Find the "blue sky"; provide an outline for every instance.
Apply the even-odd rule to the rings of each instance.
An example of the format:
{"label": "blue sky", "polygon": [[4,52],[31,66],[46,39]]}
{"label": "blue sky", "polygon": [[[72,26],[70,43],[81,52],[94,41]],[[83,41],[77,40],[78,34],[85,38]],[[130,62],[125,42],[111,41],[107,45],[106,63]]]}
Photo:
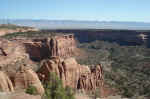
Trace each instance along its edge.
{"label": "blue sky", "polygon": [[108,21],[133,21],[146,22],[150,22],[150,0],[0,0],[0,19],[41,19],[60,20],[89,20]]}

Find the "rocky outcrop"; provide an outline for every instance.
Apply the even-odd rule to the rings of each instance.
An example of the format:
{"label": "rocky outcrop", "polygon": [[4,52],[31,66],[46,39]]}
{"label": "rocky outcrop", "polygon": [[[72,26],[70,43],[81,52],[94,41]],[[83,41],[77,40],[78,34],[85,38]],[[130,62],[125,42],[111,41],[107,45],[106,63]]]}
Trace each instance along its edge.
{"label": "rocky outcrop", "polygon": [[0,99],[41,99],[41,96],[39,95],[30,95],[23,92],[11,93],[4,92],[0,92]]}
{"label": "rocky outcrop", "polygon": [[[40,80],[39,80],[37,75],[32,69],[22,68],[20,67],[23,65],[23,64],[27,64],[31,67],[35,65],[36,64],[32,65],[33,63],[29,60],[28,55],[25,51],[25,49],[22,43],[15,41],[11,41],[4,39],[0,38],[0,66],[2,69],[2,71],[0,71],[0,88],[1,90],[6,92],[10,91],[11,92],[19,88],[20,89],[24,89],[31,85],[36,87],[39,93],[42,94],[44,93],[44,90],[42,85],[41,84]],[[20,68],[21,68],[19,71],[17,70]]]}
{"label": "rocky outcrop", "polygon": [[[88,68],[92,66],[87,66],[78,64],[74,58],[67,58],[77,54],[78,48],[76,47],[76,43],[74,38],[73,35],[64,35],[62,36],[55,36],[51,38],[42,39],[22,40],[24,39],[9,41],[4,39],[0,39],[0,64],[4,69],[6,73],[0,72],[0,80],[4,82],[0,82],[0,86],[3,91],[14,91],[13,86],[15,90],[25,89],[29,87],[30,86],[34,86],[37,90],[38,93],[42,95],[44,93],[44,89],[40,81],[45,82],[49,79],[49,74],[52,72],[56,73],[57,76],[62,80],[64,87],[69,86],[75,89],[81,89],[84,91],[94,91],[97,87],[101,88],[104,84],[103,77],[103,73],[102,66],[100,65],[95,66],[92,68]],[[23,66],[23,64],[28,64],[31,68],[32,66],[29,59],[28,55],[29,53],[30,58],[37,60],[41,60],[47,58],[47,60],[42,60],[42,65],[38,71],[37,74],[31,69],[27,66]]]}
{"label": "rocky outcrop", "polygon": [[24,42],[24,44],[26,48],[27,53],[29,53],[29,54],[31,58],[31,59],[35,60],[39,60],[50,57],[56,56],[63,57],[63,58],[72,56],[76,54],[77,50],[76,43],[73,35],[71,34],[67,35],[55,36],[54,37],[43,39],[34,39],[30,42]]}
{"label": "rocky outcrop", "polygon": [[56,73],[57,76],[60,77],[60,78],[62,81],[64,85],[65,86],[69,86],[73,88],[76,88],[76,85],[78,81],[79,76],[78,65],[74,59],[73,58],[65,59],[67,60],[62,60],[58,57],[53,57],[53,58],[49,60],[43,61],[42,66],[39,70],[38,73],[40,79],[44,82],[46,82],[48,80],[49,76],[50,73],[52,72]]}
{"label": "rocky outcrop", "polygon": [[85,91],[90,91],[94,90],[98,87],[103,86],[103,73],[101,65],[95,66],[95,68],[90,68],[87,66],[85,66],[78,64],[74,58],[68,58],[64,60],[58,57],[53,57],[53,58],[49,60],[43,61],[42,66],[39,70],[38,73],[39,77],[43,82],[47,81],[50,72],[55,72],[62,81],[64,86],[69,86],[75,89],[81,89]]}
{"label": "rocky outcrop", "polygon": [[103,73],[101,65],[99,65],[95,66],[93,69],[90,69],[86,67],[82,66],[81,69],[80,79],[79,77],[77,88],[79,89],[83,89],[87,91],[92,90],[94,89],[95,91],[97,87],[102,87],[104,82],[103,81]]}
{"label": "rocky outcrop", "polygon": [[0,65],[7,65],[7,64],[16,62],[18,60],[25,59],[27,57],[29,56],[25,53],[25,49],[24,46],[20,43],[15,41],[11,41],[4,39],[0,38]]}
{"label": "rocky outcrop", "polygon": [[28,54],[26,52],[25,48],[22,43],[23,42],[20,42],[16,40],[12,41],[0,38],[0,66],[2,66],[2,67],[6,73],[10,78],[10,79],[14,79],[14,76],[19,68],[20,68],[21,65],[26,64],[27,64],[34,69],[35,67],[35,70],[37,66],[30,60]]}
{"label": "rocky outcrop", "polygon": [[14,80],[15,84],[15,88],[18,89],[25,89],[29,87],[30,86],[31,86],[35,87],[38,93],[42,95],[43,93],[44,95],[44,89],[37,75],[33,70],[28,67],[24,66],[21,66],[20,70],[17,72]]}
{"label": "rocky outcrop", "polygon": [[71,34],[67,35],[59,36],[56,36],[53,40],[52,38],[50,42],[51,52],[51,56],[67,57],[69,57],[75,54],[76,48],[76,43],[73,35]]}
{"label": "rocky outcrop", "polygon": [[[43,59],[41,58],[45,58],[43,57],[47,55],[43,53],[48,53],[48,51],[42,51],[43,47],[44,47],[42,43],[43,42],[26,42],[24,43],[26,48],[26,52],[29,53],[30,58],[37,61]],[[47,49],[46,47],[45,49]]]}
{"label": "rocky outcrop", "polygon": [[0,91],[9,92],[13,92],[14,90],[12,83],[8,76],[2,71],[0,69]]}

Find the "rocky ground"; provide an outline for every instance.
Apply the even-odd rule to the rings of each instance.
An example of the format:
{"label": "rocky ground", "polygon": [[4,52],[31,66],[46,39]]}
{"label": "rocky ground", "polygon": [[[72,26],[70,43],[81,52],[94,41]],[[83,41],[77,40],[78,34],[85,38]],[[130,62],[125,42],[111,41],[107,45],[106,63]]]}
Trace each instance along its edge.
{"label": "rocky ground", "polygon": [[24,92],[12,93],[1,92],[0,95],[0,99],[41,99],[41,96],[39,95],[35,96],[23,93]]}

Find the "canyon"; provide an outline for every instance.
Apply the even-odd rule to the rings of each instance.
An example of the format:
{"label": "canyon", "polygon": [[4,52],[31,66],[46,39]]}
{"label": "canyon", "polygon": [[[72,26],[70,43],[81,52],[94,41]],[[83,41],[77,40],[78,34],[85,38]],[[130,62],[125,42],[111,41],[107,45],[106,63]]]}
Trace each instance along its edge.
{"label": "canyon", "polygon": [[[77,48],[76,41],[73,34],[69,34],[67,35],[60,35],[44,38],[31,38],[33,39],[25,38],[16,38],[11,40],[7,40],[2,38],[0,40],[0,65],[1,69],[0,71],[1,73],[0,78],[3,79],[3,82],[0,82],[0,89],[5,92],[15,92],[19,90],[24,90],[30,86],[34,86],[36,89],[39,95],[43,95],[44,94],[44,90],[43,86],[41,82],[45,82],[49,79],[49,75],[50,73],[54,73],[62,80],[64,88],[68,86],[72,88],[77,90],[81,90],[84,92],[95,92],[96,89],[99,88],[101,89],[104,97],[111,94],[108,90],[112,90],[108,88],[106,92],[105,84],[103,76],[103,70],[101,64],[95,65],[97,66],[92,66],[80,65],[73,56],[77,56],[80,54],[80,50],[81,49]],[[38,61],[39,63],[40,61],[41,66],[39,67],[34,63]],[[38,71],[35,71],[35,67],[36,69]]]}
{"label": "canyon", "polygon": [[73,33],[79,42],[82,43],[91,42],[97,40],[101,40],[105,41],[119,43],[117,44],[131,46],[139,45],[143,45],[143,44],[149,47],[150,47],[150,31],[146,30],[117,30],[113,29],[115,30],[107,29],[79,29],[81,30],[77,29],[55,29],[57,30],[53,29],[55,30],[44,30],[42,31],[53,32],[64,33],[68,34],[69,33]]}

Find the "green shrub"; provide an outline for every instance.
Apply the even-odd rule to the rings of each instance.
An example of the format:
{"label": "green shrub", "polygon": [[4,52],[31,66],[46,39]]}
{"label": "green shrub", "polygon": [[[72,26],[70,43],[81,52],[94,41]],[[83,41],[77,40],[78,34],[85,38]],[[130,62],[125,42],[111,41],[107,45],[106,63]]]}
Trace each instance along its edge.
{"label": "green shrub", "polygon": [[45,93],[42,98],[43,99],[74,99],[74,95],[72,89],[68,87],[64,88],[62,82],[56,75],[57,74],[51,73],[50,74],[49,79],[46,83],[45,81],[44,87],[45,89]]}
{"label": "green shrub", "polygon": [[33,86],[29,86],[26,90],[25,92],[28,94],[35,95],[39,94],[37,93],[37,89]]}

